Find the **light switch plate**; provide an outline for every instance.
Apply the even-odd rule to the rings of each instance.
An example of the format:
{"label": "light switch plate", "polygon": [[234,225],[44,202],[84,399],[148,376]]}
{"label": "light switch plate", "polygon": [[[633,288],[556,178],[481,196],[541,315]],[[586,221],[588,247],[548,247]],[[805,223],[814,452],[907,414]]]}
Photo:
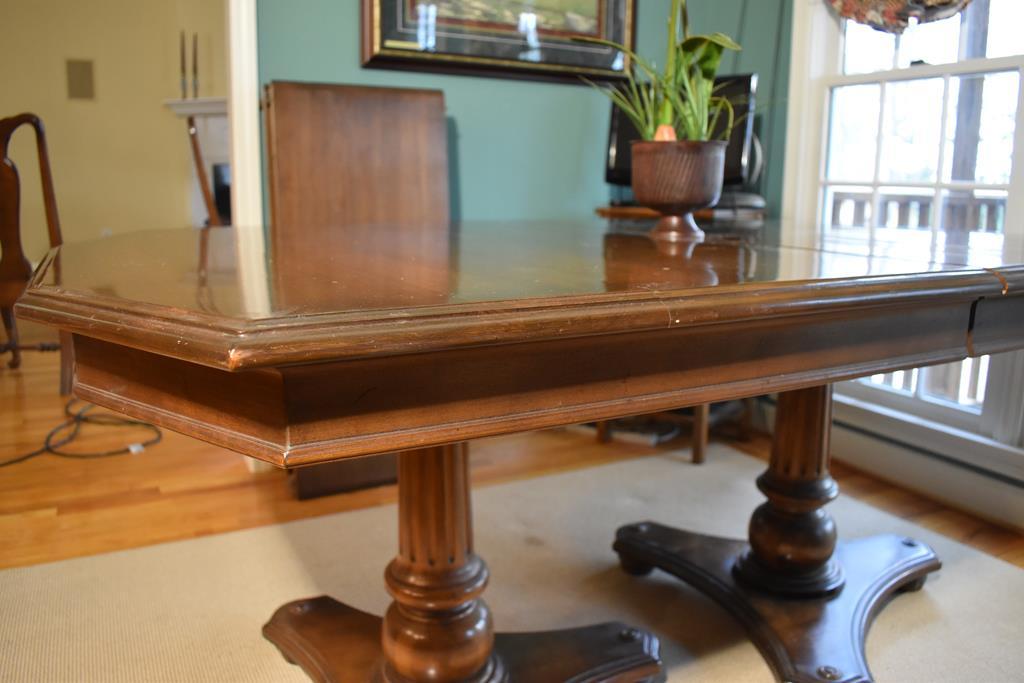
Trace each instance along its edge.
{"label": "light switch plate", "polygon": [[66,63],[68,99],[80,99],[91,100],[95,99],[94,65],[92,60],[78,60],[68,59]]}

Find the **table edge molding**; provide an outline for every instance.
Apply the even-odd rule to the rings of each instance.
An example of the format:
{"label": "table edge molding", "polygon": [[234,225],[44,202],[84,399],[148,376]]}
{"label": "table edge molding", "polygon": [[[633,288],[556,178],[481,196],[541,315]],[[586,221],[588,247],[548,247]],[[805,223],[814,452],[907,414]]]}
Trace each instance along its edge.
{"label": "table edge molding", "polygon": [[598,335],[651,331],[706,325],[729,324],[796,315],[826,314],[867,308],[912,305],[916,302],[972,303],[1015,293],[994,272],[982,269],[901,275],[734,285],[661,292],[614,292],[605,294],[336,313],[246,321],[169,307],[82,294],[35,282],[15,307],[20,317],[133,348],[230,371],[529,342],[550,341]]}

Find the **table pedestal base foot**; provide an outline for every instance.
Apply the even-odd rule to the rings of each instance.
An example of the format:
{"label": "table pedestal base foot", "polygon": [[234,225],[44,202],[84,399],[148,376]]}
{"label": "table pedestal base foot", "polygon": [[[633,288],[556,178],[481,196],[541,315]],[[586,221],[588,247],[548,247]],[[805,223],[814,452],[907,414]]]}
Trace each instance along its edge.
{"label": "table pedestal base foot", "polygon": [[[607,623],[595,626],[547,632],[496,634],[492,661],[481,674],[480,683],[495,681],[545,683],[639,682],[656,680],[660,673],[659,647],[657,639],[645,632],[619,623]],[[263,629],[264,636],[276,645],[288,662],[301,666],[313,680],[327,683],[407,683],[387,670],[381,647],[381,619],[347,606],[326,596],[289,603],[278,609]]]}
{"label": "table pedestal base foot", "polygon": [[864,653],[864,638],[871,621],[894,593],[920,589],[926,574],[939,569],[941,564],[932,550],[922,543],[890,534],[838,543],[834,558],[844,570],[845,584],[833,595],[805,598],[784,597],[746,586],[734,577],[735,562],[750,549],[746,542],[696,534],[649,522],[619,528],[614,546],[626,571],[637,576],[658,567],[693,585],[732,613],[744,626],[779,680],[794,683],[821,683],[831,681],[865,683],[872,680]]}

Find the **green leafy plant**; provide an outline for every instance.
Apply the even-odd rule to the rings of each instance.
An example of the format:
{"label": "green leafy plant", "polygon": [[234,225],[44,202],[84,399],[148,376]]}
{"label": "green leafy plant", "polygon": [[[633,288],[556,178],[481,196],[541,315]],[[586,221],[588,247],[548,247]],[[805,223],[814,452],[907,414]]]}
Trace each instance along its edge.
{"label": "green leafy plant", "polygon": [[714,80],[725,50],[741,50],[740,46],[727,35],[717,32],[706,35],[691,35],[686,0],[673,0],[668,24],[665,68],[660,74],[655,64],[644,59],[625,46],[611,41],[589,38],[577,39],[616,48],[628,56],[630,60],[624,83],[600,85],[586,81],[604,94],[629,117],[645,140],[663,139],[710,140],[723,116],[727,118],[722,137],[727,138],[736,122],[732,105],[726,98],[716,95]]}

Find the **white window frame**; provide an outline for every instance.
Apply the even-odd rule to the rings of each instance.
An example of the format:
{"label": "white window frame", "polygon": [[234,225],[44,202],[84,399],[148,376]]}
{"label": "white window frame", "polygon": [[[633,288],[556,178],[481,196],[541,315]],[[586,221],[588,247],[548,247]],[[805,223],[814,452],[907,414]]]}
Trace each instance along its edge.
{"label": "white window frame", "polygon": [[966,409],[947,404],[939,399],[934,399],[924,396],[913,395],[908,392],[858,381],[850,381],[839,386],[839,391],[843,394],[862,401],[882,403],[889,408],[905,413],[911,414],[936,423],[946,424],[955,429],[982,434],[986,423],[983,419],[984,413],[980,410]]}
{"label": "white window frame", "polygon": [[[976,480],[968,488],[963,467],[994,473],[993,491],[1005,492],[1007,478],[1024,482],[1024,351],[992,357],[984,411],[979,415],[853,382],[836,385],[836,421],[856,431],[836,429],[832,449],[837,457],[913,488],[916,481],[930,480],[929,493],[1012,524],[1022,525],[1021,509],[1006,519],[997,506],[986,508]],[[829,119],[830,91],[834,86],[935,77],[947,77],[999,70],[1018,70],[1022,77],[1018,98],[1018,123],[1015,134],[1015,161],[1008,186],[1003,258],[1024,261],[1024,88],[1024,56],[969,61],[943,65],[925,65],[879,73],[842,75],[842,22],[822,0],[794,0],[781,243],[812,248],[820,245]],[[876,456],[883,451],[888,455],[902,452],[904,464]],[[877,446],[865,450],[865,434],[877,434]],[[946,488],[939,492],[934,484],[941,481]],[[934,458],[921,457],[922,452],[933,453]]]}
{"label": "white window frame", "polygon": [[[842,74],[842,22],[821,0],[795,0],[787,124],[788,131],[784,177],[782,241],[787,244],[812,247],[818,244],[822,210],[820,189],[825,182],[826,152],[824,144],[828,136],[829,93],[834,86],[911,80],[932,77],[951,77],[994,71],[1017,71],[1024,78],[1024,56],[969,60],[947,65],[923,65],[878,73]],[[1015,133],[1015,155],[1023,161],[1014,164],[1009,183],[997,187],[1008,191],[1004,255],[1009,258],[1024,258],[1024,125],[1017,125]],[[940,180],[935,183],[888,183],[904,187],[964,187],[963,183],[947,183]],[[1024,80],[1018,93],[1018,118],[1024,111]]]}

